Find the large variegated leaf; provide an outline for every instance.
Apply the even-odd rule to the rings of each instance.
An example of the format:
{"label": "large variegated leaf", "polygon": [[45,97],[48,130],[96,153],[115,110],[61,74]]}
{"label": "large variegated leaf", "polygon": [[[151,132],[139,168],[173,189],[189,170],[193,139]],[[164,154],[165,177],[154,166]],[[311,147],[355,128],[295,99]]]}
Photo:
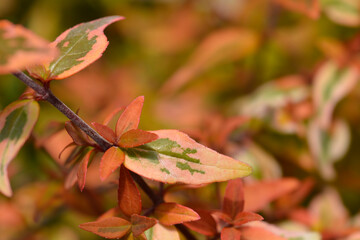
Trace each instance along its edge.
{"label": "large variegated leaf", "polygon": [[321,3],[322,7],[330,19],[335,22],[342,25],[355,27],[360,25],[360,5],[358,0],[321,0]]}
{"label": "large variegated leaf", "polygon": [[123,17],[117,16],[110,16],[88,22],[79,24],[67,30],[58,37],[50,46],[56,47],[60,52],[60,55],[50,61],[46,64],[29,69],[31,75],[36,78],[45,81],[56,79],[64,79],[76,73],[95,61],[102,56],[102,54],[108,46],[108,42],[106,37],[103,32],[108,25],[119,20],[123,19]]}
{"label": "large variegated leaf", "polygon": [[40,38],[30,31],[19,25],[15,25],[10,22],[6,20],[0,20],[0,74],[7,74],[17,70],[21,70],[31,65],[38,64],[51,59],[55,57],[57,53],[56,49],[49,47],[48,42]]}
{"label": "large variegated leaf", "polygon": [[9,181],[7,171],[7,167],[8,165],[16,155],[25,142],[28,138],[37,120],[39,112],[39,106],[37,102],[32,100],[21,100],[13,103],[8,106],[1,112],[0,117],[0,191],[7,196],[11,196],[12,192]]}
{"label": "large variegated leaf", "polygon": [[355,85],[360,75],[359,70],[352,66],[348,67],[340,67],[337,63],[330,61],[322,66],[317,73],[315,77],[315,83],[313,91],[313,97],[316,109],[318,110],[316,117],[319,118],[320,123],[323,128],[328,128],[331,121],[332,113],[336,105]]}
{"label": "large variegated leaf", "polygon": [[198,143],[182,132],[175,130],[159,130],[152,132],[158,135],[159,139],[138,148],[127,149],[124,163],[127,168],[147,178],[153,179],[157,181],[169,183],[181,182],[191,184],[198,184],[225,181],[236,178],[248,176],[251,172],[251,166],[216,152]]}

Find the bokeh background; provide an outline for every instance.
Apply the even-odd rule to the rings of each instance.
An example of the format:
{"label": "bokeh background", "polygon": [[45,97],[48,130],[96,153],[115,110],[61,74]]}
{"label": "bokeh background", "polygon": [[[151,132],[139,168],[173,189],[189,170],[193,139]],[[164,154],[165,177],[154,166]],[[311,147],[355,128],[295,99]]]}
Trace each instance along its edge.
{"label": "bokeh background", "polygon": [[[0,17],[24,26],[51,42],[61,33],[76,24],[111,15],[126,16],[125,20],[112,24],[105,31],[110,43],[102,58],[84,70],[66,80],[52,82],[53,92],[88,122],[101,121],[115,108],[126,105],[139,95],[145,95],[145,103],[140,128],[148,130],[175,128],[186,132],[199,141],[221,152],[253,164],[255,171],[253,179],[261,180],[294,177],[300,180],[310,179],[314,182],[312,190],[304,199],[302,206],[306,208],[316,195],[329,188],[335,190],[340,210],[332,215],[346,219],[346,225],[353,221],[360,208],[360,126],[360,87],[359,83],[360,49],[360,3],[356,1],[296,1],[298,5],[279,0],[140,0],[0,0]],[[61,129],[66,118],[47,103],[41,103],[40,117],[32,137],[10,166],[11,183],[15,193],[11,199],[0,196],[0,239],[101,239],[79,229],[78,224],[92,220],[116,204],[115,185],[101,185],[96,177],[96,166],[88,178],[87,190],[80,194],[76,187],[66,191],[62,187],[67,171],[62,165],[64,160],[57,157],[59,152],[70,140]],[[26,90],[24,84],[11,75],[0,76],[0,110],[16,99]],[[217,208],[220,201],[206,203],[207,198],[213,199],[213,187],[209,186],[202,189],[176,194],[168,197],[182,203]],[[283,221],[269,214],[269,222]],[[331,111],[323,115],[321,108],[326,105]],[[321,232],[321,227],[309,229]],[[342,93],[336,93],[337,89],[344,89]]]}

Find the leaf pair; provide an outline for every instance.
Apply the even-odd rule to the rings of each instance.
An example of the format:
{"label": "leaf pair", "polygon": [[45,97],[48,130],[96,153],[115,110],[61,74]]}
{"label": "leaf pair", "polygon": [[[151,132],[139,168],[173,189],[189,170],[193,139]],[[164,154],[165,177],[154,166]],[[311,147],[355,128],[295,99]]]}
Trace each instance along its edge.
{"label": "leaf pair", "polygon": [[140,96],[128,105],[122,113],[117,121],[115,132],[108,127],[108,126],[97,123],[93,123],[93,125],[98,132],[106,139],[114,145],[114,147],[109,148],[105,153],[102,158],[100,164],[100,177],[103,181],[124,162],[125,158],[125,153],[128,149],[138,147],[145,144],[154,141],[159,137],[156,134],[149,132],[143,130],[137,129],[140,121],[140,116],[144,101],[144,97]]}

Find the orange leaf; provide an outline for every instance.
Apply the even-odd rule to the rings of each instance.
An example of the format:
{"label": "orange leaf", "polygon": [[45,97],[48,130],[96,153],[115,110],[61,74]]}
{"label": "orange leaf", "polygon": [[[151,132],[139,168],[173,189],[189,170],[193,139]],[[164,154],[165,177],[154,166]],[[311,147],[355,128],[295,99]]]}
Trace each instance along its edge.
{"label": "orange leaf", "polygon": [[124,214],[128,216],[130,216],[133,214],[140,214],[141,212],[142,207],[141,200],[141,196],[139,190],[138,190],[134,181],[131,176],[129,171],[122,165],[120,169],[119,185],[118,192],[118,203],[119,207]]}
{"label": "orange leaf", "polygon": [[131,223],[124,219],[115,217],[111,217],[106,219],[98,221],[85,223],[79,225],[79,227],[83,229],[84,230],[94,233],[102,237],[114,239],[114,238],[118,238],[122,237],[127,234],[130,230],[131,226]]}
{"label": "orange leaf", "polygon": [[100,163],[100,177],[102,181],[109,177],[111,173],[115,171],[124,161],[125,155],[123,151],[117,147],[113,146],[106,151],[102,157]]}
{"label": "orange leaf", "polygon": [[119,118],[116,125],[116,129],[115,132],[118,139],[121,135],[126,132],[133,129],[137,129],[140,121],[140,117],[144,101],[144,96],[139,96],[128,105],[122,113]]}
{"label": "orange leaf", "polygon": [[87,170],[89,161],[91,157],[91,155],[95,150],[94,148],[87,153],[86,154],[83,158],[81,162],[77,173],[78,183],[78,184],[80,191],[84,191],[83,190],[85,186]]}
{"label": "orange leaf", "polygon": [[181,205],[176,203],[163,203],[159,205],[155,209],[154,213],[155,217],[160,221],[160,223],[167,226],[191,221],[195,221],[200,219],[200,217],[195,211],[190,208]]}
{"label": "orange leaf", "polygon": [[271,232],[265,229],[260,227],[247,226],[241,228],[241,234],[242,232],[241,240],[252,240],[256,239],[267,240],[286,240],[285,238],[278,236]]}
{"label": "orange leaf", "polygon": [[80,166],[80,162],[78,162],[74,165],[73,165],[70,171],[67,175],[64,183],[64,187],[65,189],[69,189],[76,183],[78,176],[77,178],[77,174],[79,170]]}
{"label": "orange leaf", "polygon": [[[240,230],[236,229],[237,228],[233,228],[225,227],[227,228],[223,228],[221,232],[221,240],[240,240],[241,238],[241,234]],[[265,240],[260,238],[255,238],[253,240],[258,239]]]}
{"label": "orange leaf", "polygon": [[43,62],[51,59],[56,56],[58,52],[56,49],[49,47],[49,43],[41,38],[35,35],[34,33],[19,25],[15,25],[10,22],[6,20],[0,20],[0,46],[1,44],[0,53],[0,74],[7,74],[16,71],[24,69],[35,64],[39,64]]}
{"label": "orange leaf", "polygon": [[136,237],[138,236],[148,229],[154,226],[157,222],[157,220],[153,218],[150,218],[143,216],[135,214],[131,215],[131,220],[132,228],[131,228],[134,235]]}
{"label": "orange leaf", "polygon": [[243,211],[244,205],[244,197],[243,184],[241,179],[235,179],[229,181],[226,188],[225,193],[224,199],[222,207],[222,211],[233,219],[234,219],[237,214]]}
{"label": "orange leaf", "polygon": [[79,24],[63,32],[55,41],[51,43],[51,47],[56,47],[60,52],[59,56],[47,62],[46,64],[29,69],[29,73],[34,77],[43,81],[48,81],[56,79],[64,79],[78,72],[101,57],[108,45],[108,41],[103,31],[109,24],[123,19],[123,17],[115,16],[110,16]]}
{"label": "orange leaf", "polygon": [[97,132],[107,140],[112,143],[115,143],[116,141],[116,137],[114,131],[110,128],[108,126],[104,125],[94,122],[92,124]]}
{"label": "orange leaf", "polygon": [[285,178],[271,181],[258,182],[253,184],[247,185],[244,188],[245,203],[244,210],[246,211],[255,212],[260,210],[272,201],[296,189],[300,186],[300,182],[294,178]]}
{"label": "orange leaf", "polygon": [[142,130],[138,129],[133,129],[126,132],[122,135],[121,136],[118,143],[119,146],[125,148],[131,148],[143,145],[150,142],[154,141],[159,138],[156,134]]}
{"label": "orange leaf", "polygon": [[192,230],[200,233],[207,236],[212,236],[216,234],[217,232],[216,223],[214,219],[211,214],[204,210],[197,210],[195,211],[199,214],[200,218],[199,220],[188,222],[183,223],[185,226]]}
{"label": "orange leaf", "polygon": [[252,221],[259,221],[263,220],[263,217],[255,213],[249,212],[241,212],[237,214],[234,221],[233,222],[234,225],[239,226]]}

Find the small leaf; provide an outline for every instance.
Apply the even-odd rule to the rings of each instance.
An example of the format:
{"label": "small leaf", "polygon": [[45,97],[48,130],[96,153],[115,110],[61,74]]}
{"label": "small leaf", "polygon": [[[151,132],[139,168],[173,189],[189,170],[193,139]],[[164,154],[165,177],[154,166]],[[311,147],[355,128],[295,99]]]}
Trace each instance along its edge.
{"label": "small leaf", "polygon": [[144,96],[139,96],[128,105],[122,113],[119,118],[116,125],[116,130],[115,132],[118,139],[121,135],[126,132],[130,130],[137,129],[140,121],[140,117],[144,101]]}
{"label": "small leaf", "polygon": [[[221,234],[221,240],[241,240],[241,234],[240,230],[235,228],[226,227],[222,229]],[[255,237],[254,240],[256,239]]]}
{"label": "small leaf", "polygon": [[23,145],[30,135],[33,128],[37,120],[39,112],[39,105],[36,101],[28,100],[23,100],[14,102],[5,108],[0,114],[0,184],[0,190],[3,194],[7,196],[11,196],[12,192],[9,181],[8,177],[7,168],[9,164],[14,158]]}
{"label": "small leaf", "polygon": [[153,218],[150,218],[143,216],[135,214],[131,215],[131,221],[132,227],[131,229],[135,237],[139,236],[141,234],[148,229],[154,226],[157,222],[157,220]]}
{"label": "small leaf", "polygon": [[131,223],[124,219],[116,217],[112,217],[98,221],[85,223],[79,225],[80,228],[98,235],[102,237],[114,239],[116,238],[120,238],[124,236],[129,232],[131,227]]}
{"label": "small leaf", "polygon": [[6,20],[0,20],[0,74],[7,74],[16,71],[24,69],[35,64],[39,64],[49,60],[56,56],[58,52],[56,49],[49,47],[48,42],[35,35],[34,33],[19,25],[15,25],[10,22]]}
{"label": "small leaf", "polygon": [[127,168],[147,178],[162,182],[171,183],[180,182],[190,184],[199,184],[223,181],[236,178],[248,176],[251,172],[251,167],[246,164],[216,152],[198,143],[182,132],[175,130],[160,130],[151,132],[159,136],[159,139],[145,145],[141,148],[137,149],[127,149],[124,163]]}
{"label": "small leaf", "polygon": [[126,132],[120,137],[118,144],[120,147],[127,148],[131,148],[140,146],[158,139],[158,137],[156,134],[146,131],[138,129],[134,129]]}
{"label": "small leaf", "polygon": [[97,132],[107,140],[112,143],[115,143],[116,141],[116,136],[113,130],[107,126],[94,122],[92,124]]}
{"label": "small leaf", "polygon": [[263,217],[255,213],[249,212],[241,212],[237,214],[234,221],[233,222],[234,225],[239,226],[245,224],[249,222],[255,221],[259,221],[263,220]]}
{"label": "small leaf", "polygon": [[188,222],[183,223],[185,226],[192,230],[207,236],[214,236],[217,232],[216,223],[214,219],[211,214],[204,210],[197,210],[195,211],[199,214],[200,218],[199,220]]}
{"label": "small leaf", "polygon": [[178,224],[191,221],[195,221],[200,219],[200,217],[195,211],[190,208],[181,205],[176,203],[162,203],[155,208],[154,214],[161,224],[166,225],[166,226]]}
{"label": "small leaf", "polygon": [[101,57],[108,45],[108,41],[103,31],[111,23],[124,19],[123,17],[115,16],[110,16],[88,22],[79,24],[65,31],[50,45],[55,47],[60,51],[60,55],[42,66],[37,66],[28,70],[33,77],[44,81],[48,81],[56,79],[64,79],[78,72]]}
{"label": "small leaf", "polygon": [[78,181],[78,185],[81,192],[82,192],[85,186],[87,170],[89,161],[92,155],[92,154],[95,150],[94,148],[87,153],[86,154],[81,161],[77,174]]}
{"label": "small leaf", "polygon": [[142,209],[141,198],[140,192],[137,188],[135,183],[131,176],[130,172],[123,166],[125,165],[121,165],[120,170],[119,184],[118,193],[118,203],[119,207],[121,210],[125,215],[130,216],[133,214],[140,214]]}
{"label": "small leaf", "polygon": [[70,121],[66,121],[68,122],[65,122],[65,128],[68,133],[76,144],[80,146],[86,146],[91,145],[91,143],[89,139],[87,134],[81,130],[81,129],[74,125],[74,123]]}
{"label": "small leaf", "polygon": [[224,199],[222,207],[223,212],[230,216],[233,220],[234,219],[236,215],[242,212],[244,207],[244,195],[243,184],[241,179],[235,179],[229,181],[226,188],[225,193]]}
{"label": "small leaf", "polygon": [[77,175],[78,172],[80,167],[80,162],[77,162],[71,169],[69,173],[67,175],[64,184],[64,188],[68,190],[69,189],[74,186],[74,185],[77,181],[78,178]]}
{"label": "small leaf", "polygon": [[100,163],[100,177],[102,181],[103,181],[109,177],[111,173],[115,171],[124,162],[125,156],[124,152],[120,149],[117,147],[113,146],[106,151],[102,157]]}
{"label": "small leaf", "polygon": [[180,238],[179,234],[174,226],[164,226],[159,223],[156,224],[156,225],[144,232],[147,238],[147,240],[163,240],[167,239],[176,240],[180,240]]}

